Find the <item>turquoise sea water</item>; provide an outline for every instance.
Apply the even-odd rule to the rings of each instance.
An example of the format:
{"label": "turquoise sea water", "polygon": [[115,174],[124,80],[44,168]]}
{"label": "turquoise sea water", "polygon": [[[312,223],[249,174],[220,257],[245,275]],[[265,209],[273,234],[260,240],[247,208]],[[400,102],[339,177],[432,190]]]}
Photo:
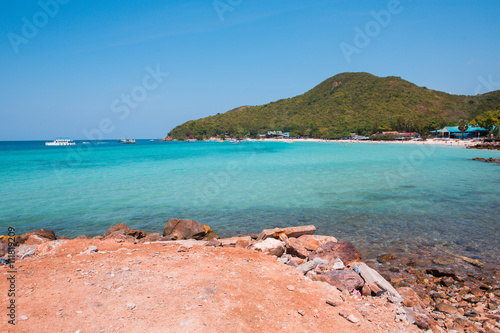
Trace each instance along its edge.
{"label": "turquoise sea water", "polygon": [[209,225],[222,237],[243,233],[256,233],[265,228],[313,224],[318,228],[317,233],[332,235],[353,242],[368,257],[393,249],[406,250],[445,243],[457,253],[489,262],[498,262],[500,258],[500,164],[471,161],[473,157],[500,157],[499,151],[468,150],[456,147],[363,143],[352,144],[299,142],[292,144],[277,142],[235,144],[199,142],[195,143],[138,141],[136,145],[126,145],[113,141],[79,143],[74,147],[46,147],[43,142],[0,142],[0,165],[2,172],[0,183],[0,234],[6,234],[8,226],[14,226],[18,234],[39,228],[54,229],[57,235],[73,237],[83,234],[91,236],[101,234],[110,226],[120,222],[145,231],[161,232],[169,218],[189,218]]}

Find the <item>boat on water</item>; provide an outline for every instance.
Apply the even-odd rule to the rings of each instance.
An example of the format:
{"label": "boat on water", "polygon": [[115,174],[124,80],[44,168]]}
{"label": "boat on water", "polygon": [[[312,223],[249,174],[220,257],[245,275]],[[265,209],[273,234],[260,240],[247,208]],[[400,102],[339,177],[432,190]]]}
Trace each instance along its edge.
{"label": "boat on water", "polygon": [[73,146],[77,144],[72,140],[68,138],[57,138],[57,139],[51,142],[45,142],[45,145],[48,146]]}
{"label": "boat on water", "polygon": [[126,144],[134,144],[136,143],[135,139],[132,139],[124,138],[120,140],[121,143]]}
{"label": "boat on water", "polygon": [[239,144],[243,141],[237,139],[233,139],[233,140],[228,141],[233,144]]}

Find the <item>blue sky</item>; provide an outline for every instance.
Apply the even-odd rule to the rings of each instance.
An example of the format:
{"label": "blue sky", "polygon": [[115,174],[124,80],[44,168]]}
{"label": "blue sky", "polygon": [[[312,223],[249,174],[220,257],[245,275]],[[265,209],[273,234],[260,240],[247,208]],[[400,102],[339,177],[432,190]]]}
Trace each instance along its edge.
{"label": "blue sky", "polygon": [[[131,137],[138,138],[163,138],[173,127],[186,121],[224,112],[242,105],[257,105],[302,94],[327,78],[342,72],[367,72],[380,76],[396,75],[421,86],[452,93],[469,95],[500,89],[500,25],[498,21],[500,1],[443,1],[421,0],[359,1],[337,0],[299,1],[224,0],[210,1],[138,1],[27,0],[3,2],[0,14],[0,116],[0,140],[44,140],[66,135],[74,139]],[[346,50],[357,49],[346,57],[341,46]]]}

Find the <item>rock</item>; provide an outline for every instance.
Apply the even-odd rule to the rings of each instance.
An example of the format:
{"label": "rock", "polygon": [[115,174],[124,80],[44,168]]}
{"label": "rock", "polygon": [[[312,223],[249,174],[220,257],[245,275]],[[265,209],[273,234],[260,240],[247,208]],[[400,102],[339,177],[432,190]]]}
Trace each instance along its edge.
{"label": "rock", "polygon": [[280,235],[283,234],[290,238],[291,237],[297,238],[303,235],[313,235],[317,228],[313,225],[303,226],[283,228],[267,229],[262,231],[257,240],[263,240],[270,237],[274,238],[279,239]]}
{"label": "rock", "polygon": [[313,259],[313,262],[317,263],[319,265],[328,265],[329,263],[329,261],[328,260],[317,257]]}
{"label": "rock", "polygon": [[303,235],[296,239],[298,239],[298,240],[305,249],[309,251],[313,251],[315,250],[322,245],[322,241],[318,240],[317,236],[311,235]]}
{"label": "rock", "polygon": [[346,267],[340,258],[336,258],[334,262],[333,263],[331,268],[334,270],[342,270]]}
{"label": "rock", "polygon": [[287,290],[292,291],[296,290],[295,289],[293,285],[288,285],[287,288]]}
{"label": "rock", "polygon": [[385,254],[387,255],[382,255],[377,257],[377,261],[381,263],[386,263],[391,261],[397,258],[395,255],[391,254]]}
{"label": "rock", "polygon": [[297,257],[293,257],[293,256],[289,259],[289,263],[290,262],[297,266],[302,264],[306,262],[306,259],[302,259]]}
{"label": "rock", "polygon": [[119,243],[125,242],[128,243],[136,243],[136,239],[135,238],[131,236],[118,233],[113,233],[103,238],[106,240],[114,240]]}
{"label": "rock", "polygon": [[305,314],[306,314],[304,310],[298,310],[298,312],[297,310],[298,314],[302,315],[300,316],[305,316]]}
{"label": "rock", "polygon": [[32,231],[25,233],[21,235],[21,238],[25,237],[26,238],[30,235],[36,235],[45,238],[49,240],[56,240],[57,238],[54,231],[45,229],[40,229],[38,230]]}
{"label": "rock", "polygon": [[251,249],[262,252],[268,255],[273,255],[279,257],[284,254],[285,250],[285,245],[283,242],[273,238],[268,238],[264,240],[251,245],[250,249]]}
{"label": "rock", "polygon": [[432,267],[426,270],[427,275],[428,274],[430,274],[436,277],[450,277],[454,278],[456,277],[455,272],[450,269],[442,267]]}
{"label": "rock", "polygon": [[192,248],[192,244],[191,246],[189,245],[181,245],[177,250],[177,252],[190,252],[188,251]]}
{"label": "rock", "polygon": [[490,158],[483,160],[488,163],[493,163],[491,162],[500,163],[500,158]]}
{"label": "rock", "polygon": [[289,254],[296,256],[300,258],[307,258],[309,251],[305,248],[300,240],[296,238],[292,237],[290,237],[287,242],[286,245],[286,253]]}
{"label": "rock", "polygon": [[208,241],[219,237],[210,227],[197,222],[192,220],[183,220],[172,218],[174,219],[170,219],[164,229],[163,236],[171,240],[193,239],[200,240],[206,240]]}
{"label": "rock", "polygon": [[222,242],[218,239],[213,239],[211,240],[205,244],[205,246],[210,247],[218,247],[222,246]]}
{"label": "rock", "polygon": [[477,157],[476,158],[472,158],[472,160],[479,161],[485,161],[485,158]]}
{"label": "rock", "polygon": [[29,319],[28,318],[28,317],[24,315],[23,315],[19,317],[19,319],[24,321]]}
{"label": "rock", "polygon": [[313,261],[309,261],[307,262],[302,264],[296,268],[298,270],[305,274],[310,271],[314,269],[318,264],[317,262]]}
{"label": "rock", "polygon": [[317,257],[331,261],[336,260],[334,259],[339,258],[346,264],[355,261],[361,260],[361,254],[351,243],[347,242],[336,243],[330,241],[320,247],[314,251],[309,254],[309,260],[312,260]]}
{"label": "rock", "polygon": [[[85,235],[81,235],[75,238],[76,239],[89,239],[91,238]],[[60,237],[59,239],[61,239]]]}
{"label": "rock", "polygon": [[278,261],[283,263],[285,264],[290,260],[292,256],[287,254],[282,255],[281,257],[277,258]]}
{"label": "rock", "polygon": [[441,284],[444,286],[448,287],[452,286],[455,282],[453,278],[451,277],[443,277],[441,280]]}
{"label": "rock", "polygon": [[37,235],[31,234],[33,235],[29,235],[25,241],[24,240],[23,244],[28,245],[37,245],[42,244],[46,242],[49,242],[50,240],[39,236]]}
{"label": "rock", "polygon": [[239,237],[235,245],[235,248],[247,248],[252,242],[252,238],[249,236],[242,236],[244,237]]}
{"label": "rock", "polygon": [[145,233],[143,231],[139,230],[134,230],[132,229],[128,226],[122,223],[118,223],[118,224],[109,228],[105,232],[103,235],[105,239],[111,238],[108,236],[115,235],[119,235],[130,236],[134,238],[135,239],[140,239],[144,237],[145,237]]}
{"label": "rock", "polygon": [[[361,262],[357,264],[359,271],[359,273],[364,280],[366,284],[372,292],[377,293],[381,291],[386,290],[389,295],[395,298],[399,298],[402,303],[403,299],[390,283],[381,276],[378,272],[373,269],[369,267],[364,263]],[[396,299],[395,303],[399,302]]]}
{"label": "rock", "polygon": [[441,312],[448,314],[454,314],[458,312],[457,308],[449,304],[443,303],[437,303],[435,307],[435,310]]}
{"label": "rock", "polygon": [[[415,320],[415,324],[420,328],[426,330],[432,327],[437,327],[438,325],[436,321],[429,315],[425,309],[426,307],[416,292],[412,288],[408,287],[402,287],[397,289],[397,292],[402,296],[406,303],[412,304],[413,318]],[[438,329],[435,331],[439,332],[442,330]]]}
{"label": "rock", "polygon": [[139,242],[137,243],[154,242],[159,241],[159,240],[161,237],[162,236],[158,233],[146,233],[144,237],[137,241]]}
{"label": "rock", "polygon": [[311,277],[312,281],[319,281],[326,282],[336,287],[341,290],[351,291],[354,289],[359,289],[363,287],[364,283],[363,279],[356,273],[352,270],[339,270],[335,271],[330,271],[323,274],[318,274]]}
{"label": "rock", "polygon": [[137,306],[133,303],[128,303],[127,305],[127,309],[130,310],[136,310]]}
{"label": "rock", "polygon": [[352,314],[347,313],[349,312],[344,311],[340,311],[339,314],[339,315],[343,317],[352,323],[358,323],[359,321],[359,319]]}

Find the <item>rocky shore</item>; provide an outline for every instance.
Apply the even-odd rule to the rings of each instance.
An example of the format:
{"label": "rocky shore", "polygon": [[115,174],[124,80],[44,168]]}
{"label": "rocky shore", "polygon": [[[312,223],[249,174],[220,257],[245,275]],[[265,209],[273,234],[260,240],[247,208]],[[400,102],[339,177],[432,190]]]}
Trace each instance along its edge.
{"label": "rocky shore", "polygon": [[[180,291],[180,296],[191,288],[190,279],[196,280],[197,270],[200,275],[207,260],[219,263],[207,266],[206,288],[213,288],[219,278],[230,284],[235,278],[233,271],[238,270],[238,278],[233,288],[239,289],[252,287],[252,277],[256,268],[251,263],[259,262],[258,270],[278,269],[287,276],[273,276],[287,285],[280,292],[293,293],[297,291],[319,293],[307,298],[314,306],[298,308],[294,302],[286,302],[281,306],[289,318],[281,318],[280,325],[266,328],[259,331],[283,330],[287,324],[299,325],[307,318],[310,331],[324,331],[331,328],[340,331],[411,332],[423,330],[458,332],[500,332],[500,286],[498,272],[485,270],[482,263],[474,259],[458,255],[444,249],[446,256],[430,253],[424,249],[420,253],[383,255],[375,260],[362,261],[362,255],[350,242],[342,242],[331,236],[315,235],[315,226],[304,226],[263,230],[260,234],[243,235],[222,239],[209,227],[191,220],[170,219],[161,234],[134,230],[122,223],[108,229],[103,235],[91,238],[82,235],[74,240],[56,236],[53,231],[41,229],[18,236],[0,236],[0,252],[5,270],[10,262],[34,279],[33,272],[51,260],[59,263],[51,279],[70,282],[72,278],[57,272],[73,264],[78,257],[81,265],[90,264],[94,267],[86,270],[85,282],[90,274],[98,277],[97,268],[108,265],[108,270],[128,274],[132,262],[143,267],[139,274],[147,275],[158,265],[166,265],[165,260],[180,260],[189,259],[182,268],[189,271],[182,274],[185,279]],[[133,287],[121,280],[117,285],[103,286],[111,273],[105,276],[88,280],[84,287],[98,286],[103,287],[93,297],[97,298],[116,287],[134,293]],[[196,331],[197,325],[202,325],[203,331],[221,331],[222,320],[215,327],[205,322],[188,328],[171,321],[171,331]],[[264,299],[278,290],[277,284],[260,285],[257,277],[254,291]],[[232,331],[256,331],[258,322],[241,315],[247,322],[248,327]],[[264,318],[262,313],[253,314],[256,304],[241,304],[241,311],[251,311],[253,316]],[[38,319],[49,322],[61,317],[64,309],[46,318],[37,313]],[[113,329],[102,328],[101,332],[114,331],[118,327],[131,329],[133,324],[121,325],[118,321]],[[8,253],[8,239],[16,241],[15,255]],[[217,302],[235,302],[227,294],[218,296]],[[148,277],[148,287],[155,289],[154,277]],[[174,307],[186,307],[181,296]],[[141,259],[128,260],[127,256],[134,256],[142,253]],[[128,311],[134,311],[136,303],[127,304]],[[241,258],[239,267],[228,263]],[[21,319],[21,324],[28,329],[30,322]],[[119,260],[127,260],[127,267],[121,267]],[[32,303],[28,297],[23,299],[27,307]],[[94,327],[80,332],[99,331]],[[167,246],[168,257],[161,256]],[[141,262],[149,262],[147,271]],[[174,271],[180,267],[174,265],[168,268]],[[78,276],[85,272],[77,267]],[[192,317],[202,315],[193,311]],[[117,297],[129,294],[118,292]],[[42,281],[30,281],[35,285]],[[218,265],[225,268],[222,273]],[[29,289],[23,295],[29,295]]]}

